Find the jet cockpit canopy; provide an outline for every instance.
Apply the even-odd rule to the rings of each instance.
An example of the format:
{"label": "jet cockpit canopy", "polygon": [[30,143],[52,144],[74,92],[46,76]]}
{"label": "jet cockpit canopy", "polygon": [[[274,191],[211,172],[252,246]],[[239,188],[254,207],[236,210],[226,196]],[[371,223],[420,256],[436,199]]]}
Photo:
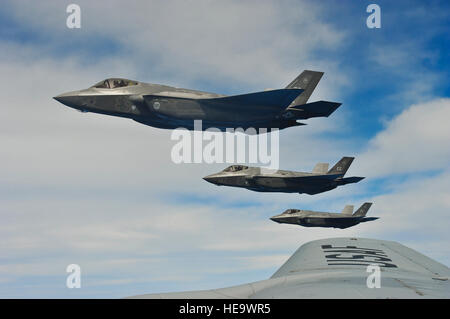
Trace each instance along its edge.
{"label": "jet cockpit canopy", "polygon": [[231,166],[230,166],[223,170],[225,172],[237,172],[243,170],[248,169],[248,166],[238,165],[233,165]]}
{"label": "jet cockpit canopy", "polygon": [[282,214],[294,214],[300,211],[296,209],[288,209]]}
{"label": "jet cockpit canopy", "polygon": [[139,84],[137,83],[139,82],[126,79],[118,78],[109,78],[111,79],[106,79],[98,83],[93,86],[95,88],[111,89],[135,85]]}

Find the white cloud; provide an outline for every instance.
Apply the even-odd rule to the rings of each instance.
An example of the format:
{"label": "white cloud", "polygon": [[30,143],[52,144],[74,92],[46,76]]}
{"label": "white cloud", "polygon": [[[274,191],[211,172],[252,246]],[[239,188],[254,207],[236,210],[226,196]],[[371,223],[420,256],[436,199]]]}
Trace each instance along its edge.
{"label": "white cloud", "polygon": [[[67,30],[65,23],[66,14],[63,5],[57,6],[51,1],[18,3],[11,1],[10,5],[14,10],[10,14],[20,21],[24,21],[32,28],[46,34],[52,42],[44,41],[41,46],[48,47],[60,46],[60,41],[66,42],[73,38],[77,44],[80,39],[87,41],[110,40],[118,44],[124,51],[120,53],[122,62],[135,61],[143,80],[168,83],[179,86],[188,85],[196,81],[220,83],[236,92],[241,90],[243,85],[261,89],[268,87],[281,87],[287,84],[304,68],[323,68],[327,71],[338,66],[328,61],[324,61],[313,54],[316,49],[338,50],[345,37],[345,33],[335,29],[321,17],[320,6],[306,1],[286,2],[260,1],[256,7],[253,3],[237,1],[218,2],[214,1],[154,1],[148,2],[136,1],[126,2],[111,0],[107,5],[89,1],[78,1],[82,14],[82,28],[78,30]],[[328,88],[334,92],[334,86]]]}
{"label": "white cloud", "polygon": [[419,104],[412,105],[386,124],[386,128],[375,136],[368,144],[365,152],[358,157],[357,169],[371,177],[382,177],[391,174],[399,174],[425,172],[438,169],[448,168],[450,161],[450,127],[447,120],[450,116],[450,99],[442,98]]}

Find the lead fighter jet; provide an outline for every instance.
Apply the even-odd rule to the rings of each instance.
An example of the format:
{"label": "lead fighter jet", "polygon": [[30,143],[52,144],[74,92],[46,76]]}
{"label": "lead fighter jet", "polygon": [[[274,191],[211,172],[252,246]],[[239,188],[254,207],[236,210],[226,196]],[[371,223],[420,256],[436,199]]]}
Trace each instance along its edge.
{"label": "lead fighter jet", "polygon": [[339,186],[351,183],[357,183],[365,177],[353,177],[343,178],[346,172],[354,159],[354,157],[343,157],[333,168],[328,171],[328,163],[320,163],[315,166],[312,173],[297,172],[280,170],[273,172],[270,171],[266,172],[262,169],[258,167],[250,167],[242,165],[233,165],[218,173],[209,175],[203,178],[205,180],[211,183],[221,186],[221,185],[246,188],[250,190],[261,192],[305,193],[311,195],[320,193],[331,190]]}
{"label": "lead fighter jet", "polygon": [[318,212],[305,210],[289,209],[279,215],[274,216],[269,219],[279,223],[295,224],[307,227],[325,227],[342,228],[340,229],[348,228],[363,222],[372,221],[378,219],[378,217],[365,217],[372,204],[373,203],[365,203],[353,214],[353,205],[346,205],[344,209],[340,214],[336,213],[332,213]]}
{"label": "lead fighter jet", "polygon": [[324,73],[305,70],[284,89],[270,90],[254,93],[230,96],[135,81],[117,78],[106,79],[87,89],[65,93],[53,98],[72,108],[85,112],[92,112],[132,119],[140,123],[158,128],[173,129],[181,127],[194,130],[194,120],[202,120],[202,129],[215,128],[225,131],[227,128],[282,129],[293,126],[305,125],[296,121],[317,117],[327,117],[339,107],[341,103],[322,101],[306,103]]}

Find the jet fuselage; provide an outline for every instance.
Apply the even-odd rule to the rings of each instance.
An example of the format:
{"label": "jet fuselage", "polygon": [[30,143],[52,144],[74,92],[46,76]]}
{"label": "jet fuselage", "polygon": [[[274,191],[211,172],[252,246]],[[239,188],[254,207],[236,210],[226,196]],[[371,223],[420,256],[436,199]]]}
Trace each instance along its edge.
{"label": "jet fuselage", "polygon": [[369,217],[361,216],[345,215],[341,213],[334,213],[318,212],[303,210],[288,210],[282,214],[273,217],[270,219],[278,223],[294,224],[306,227],[320,227],[339,228],[343,229],[346,228],[351,227],[360,223],[375,220],[379,218],[375,217]]}
{"label": "jet fuselage", "polygon": [[[221,172],[204,177],[204,180],[219,186],[227,186],[245,188],[253,191],[264,192],[306,193],[311,195],[331,190],[341,185],[358,182],[364,177],[357,177],[343,178],[343,174],[319,174],[279,170],[275,171],[265,171],[258,167],[251,167],[239,165],[234,165]],[[239,171],[229,171],[233,167],[239,167]]]}
{"label": "jet fuselage", "polygon": [[[68,106],[84,112],[93,112],[108,115],[129,118],[146,125],[167,129],[184,128],[192,130],[215,128],[221,131],[229,129],[256,129],[245,133],[256,134],[274,129],[282,129],[293,126],[305,125],[296,121],[316,117],[327,117],[337,109],[342,103],[323,101],[306,103],[324,72],[305,70],[285,88],[230,96],[163,85],[146,83],[120,78],[112,78],[102,81],[87,89],[69,92],[56,96],[56,100]],[[201,122],[201,128],[194,125],[196,120]]]}

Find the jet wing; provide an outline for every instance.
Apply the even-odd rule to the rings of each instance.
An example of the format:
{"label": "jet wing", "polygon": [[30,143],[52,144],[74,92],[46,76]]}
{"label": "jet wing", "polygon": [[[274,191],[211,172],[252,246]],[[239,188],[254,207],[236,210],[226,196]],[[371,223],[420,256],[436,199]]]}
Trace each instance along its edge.
{"label": "jet wing", "polygon": [[[310,296],[316,298],[444,298],[450,298],[449,268],[407,247],[395,242],[360,238],[334,238],[310,242],[299,248],[271,278],[280,278],[285,277],[287,281],[296,278],[303,278],[310,282],[301,287],[310,291],[302,291],[298,290],[292,298]],[[366,283],[369,274],[366,267],[371,265],[379,266],[381,271],[380,288],[368,288]],[[277,289],[281,298],[290,298],[287,294]],[[275,289],[272,293],[276,293]]]}
{"label": "jet wing", "polygon": [[260,181],[269,180],[273,178],[281,178],[287,181],[300,182],[311,183],[327,181],[334,180],[334,179],[342,177],[342,174],[334,174],[312,175],[304,175],[300,176],[290,175],[285,175],[277,173],[273,173],[275,174],[265,175],[257,175],[253,177],[255,181]]}
{"label": "jet wing", "polygon": [[[405,246],[391,241],[357,238],[329,238],[310,242],[300,247],[281,267],[270,279],[228,288],[188,292],[141,295],[133,298],[256,298],[260,299],[277,298],[450,298],[449,268]],[[367,266],[379,266],[380,272],[380,288],[369,288],[367,284],[369,276],[374,274],[367,271]]]}
{"label": "jet wing", "polygon": [[325,180],[334,180],[334,179],[342,177],[342,174],[324,174],[320,175],[316,175],[298,176],[294,176],[286,177],[287,179],[292,180],[297,180],[308,181]]}
{"label": "jet wing", "polygon": [[300,95],[304,91],[301,89],[277,89],[266,91],[253,93],[238,95],[222,97],[206,99],[202,99],[202,102],[211,102],[223,104],[230,104],[248,106],[262,106],[273,107],[281,111],[288,107],[295,98]]}
{"label": "jet wing", "polygon": [[197,94],[178,92],[168,92],[146,95],[142,97],[151,104],[155,99],[192,101],[201,105],[206,105],[212,107],[216,106],[217,107],[231,106],[238,109],[243,107],[246,108],[251,108],[255,107],[257,110],[262,108],[266,109],[270,109],[278,113],[286,109],[296,97],[300,95],[303,91],[302,89],[275,89],[277,90],[272,90],[253,93],[229,96],[212,97],[208,96],[202,96]]}

